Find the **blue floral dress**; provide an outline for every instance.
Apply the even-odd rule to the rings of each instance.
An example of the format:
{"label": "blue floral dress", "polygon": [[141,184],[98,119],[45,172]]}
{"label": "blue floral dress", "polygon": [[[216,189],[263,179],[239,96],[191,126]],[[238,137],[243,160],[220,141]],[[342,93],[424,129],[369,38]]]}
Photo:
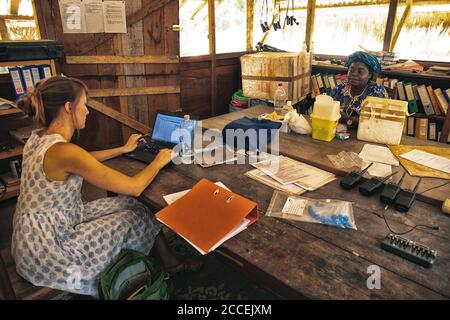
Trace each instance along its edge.
{"label": "blue floral dress", "polygon": [[147,208],[134,198],[123,196],[99,199],[88,203],[83,203],[81,197],[82,177],[73,174],[63,181],[51,181],[43,171],[43,160],[47,150],[57,142],[66,142],[64,138],[58,134],[39,136],[35,130],[24,147],[20,192],[13,221],[12,254],[15,260],[17,272],[27,280],[36,285],[87,295],[97,295],[97,276],[114,258],[124,248],[130,248],[148,254],[161,227]]}
{"label": "blue floral dress", "polygon": [[367,96],[371,96],[384,98],[388,98],[388,95],[383,85],[377,85],[375,81],[369,80],[367,87],[361,95],[354,97],[352,96],[350,91],[351,87],[349,83],[345,81],[336,86],[332,91],[331,95],[334,100],[340,102],[341,107],[341,111],[345,112],[349,116],[358,116],[362,102]]}

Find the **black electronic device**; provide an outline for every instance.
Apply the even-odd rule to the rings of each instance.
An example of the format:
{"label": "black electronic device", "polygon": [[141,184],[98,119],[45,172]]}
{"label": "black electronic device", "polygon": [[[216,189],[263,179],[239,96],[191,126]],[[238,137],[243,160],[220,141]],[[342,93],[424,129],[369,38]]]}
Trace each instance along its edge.
{"label": "black electronic device", "polygon": [[364,169],[364,170],[357,172],[351,172],[349,173],[341,179],[340,184],[341,187],[348,190],[353,188],[358,184],[361,179],[362,175],[374,164],[372,162],[371,164]]}
{"label": "black electronic device", "polygon": [[384,182],[397,173],[398,172],[396,172],[389,175],[387,176],[382,178],[376,177],[374,177],[366,181],[359,186],[359,191],[362,195],[366,196],[370,196],[374,194],[382,188],[384,184]]}
{"label": "black electronic device", "polygon": [[394,208],[398,211],[403,212],[408,212],[415,200],[417,190],[422,178],[420,178],[417,183],[415,187],[412,191],[408,190],[402,190],[398,195],[396,199],[394,204]]}
{"label": "black electronic device", "polygon": [[402,191],[401,187],[400,187],[403,181],[406,174],[406,172],[404,172],[398,183],[390,183],[385,185],[380,195],[380,201],[385,204],[392,204],[395,200],[400,192]]}
{"label": "black electronic device", "polygon": [[428,247],[400,236],[390,233],[384,238],[381,244],[381,248],[406,259],[417,264],[430,269],[433,265],[437,257],[437,251],[433,250]]}

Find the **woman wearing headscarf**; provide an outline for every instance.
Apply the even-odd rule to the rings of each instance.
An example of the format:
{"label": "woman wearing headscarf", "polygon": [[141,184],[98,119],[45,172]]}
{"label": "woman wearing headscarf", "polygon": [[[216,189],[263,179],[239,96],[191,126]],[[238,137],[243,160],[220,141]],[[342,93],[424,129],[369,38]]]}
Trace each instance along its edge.
{"label": "woman wearing headscarf", "polygon": [[374,55],[362,51],[358,51],[348,56],[347,66],[349,67],[348,72],[348,79],[334,88],[331,95],[333,99],[340,102],[341,106],[341,117],[340,122],[345,123],[349,126],[353,126],[358,124],[360,108],[362,102],[367,96],[371,96],[385,98],[389,98],[383,85],[379,85],[374,81],[381,70],[381,67],[377,59]]}

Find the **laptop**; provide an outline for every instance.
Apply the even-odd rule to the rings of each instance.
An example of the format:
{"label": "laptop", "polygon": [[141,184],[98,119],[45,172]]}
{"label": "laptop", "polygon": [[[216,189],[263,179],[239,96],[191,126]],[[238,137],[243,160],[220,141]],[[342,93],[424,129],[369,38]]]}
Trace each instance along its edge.
{"label": "laptop", "polygon": [[[179,139],[175,139],[176,135],[171,136],[173,132],[180,128],[184,120],[184,114],[174,113],[166,111],[157,111],[155,121],[150,139],[147,138],[145,143],[139,146],[132,152],[124,154],[124,156],[133,159],[146,163],[151,163],[160,150],[166,148],[171,149],[179,143]],[[192,125],[194,129],[197,124],[197,120],[191,118]]]}

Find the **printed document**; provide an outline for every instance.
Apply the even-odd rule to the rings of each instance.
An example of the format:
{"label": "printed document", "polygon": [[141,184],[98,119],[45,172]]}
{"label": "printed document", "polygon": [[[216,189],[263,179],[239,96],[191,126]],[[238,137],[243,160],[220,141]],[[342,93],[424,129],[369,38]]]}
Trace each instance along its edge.
{"label": "printed document", "polygon": [[450,174],[450,160],[446,158],[433,154],[419,150],[415,149],[401,155],[400,157],[434,169],[442,171]]}

